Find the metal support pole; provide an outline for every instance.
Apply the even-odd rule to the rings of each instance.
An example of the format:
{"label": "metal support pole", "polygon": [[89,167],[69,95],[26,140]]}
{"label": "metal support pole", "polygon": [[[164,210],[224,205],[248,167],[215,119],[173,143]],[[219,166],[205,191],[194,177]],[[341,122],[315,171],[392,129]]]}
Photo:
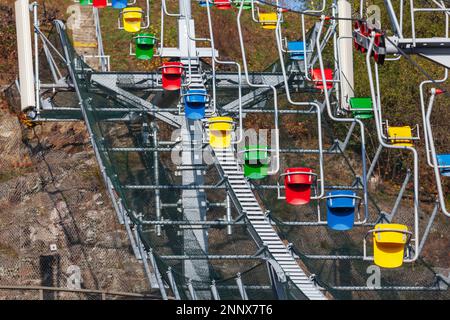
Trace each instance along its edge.
{"label": "metal support pole", "polygon": [[190,278],[187,283],[188,289],[191,296],[191,299],[194,300],[198,300],[198,298],[196,293],[194,289],[192,284],[192,280]]}
{"label": "metal support pole", "polygon": [[384,0],[390,20],[391,20],[391,24],[394,31],[394,32],[398,37],[403,38],[402,32],[402,28],[401,28],[399,23],[394,9],[392,4],[391,0]]}
{"label": "metal support pole", "polygon": [[169,283],[171,287],[172,291],[174,294],[176,300],[181,300],[177,286],[175,280],[173,276],[172,269],[171,267],[168,267],[168,271],[166,272],[168,276],[169,280]]}
{"label": "metal support pole", "polygon": [[39,3],[35,2],[32,4],[34,19],[34,40],[35,62],[35,84],[36,106],[36,115],[39,116],[40,114],[40,87],[39,66],[39,45],[38,47],[39,39],[39,35],[38,31],[39,27],[38,10],[38,4]]}
{"label": "metal support pole", "polygon": [[139,246],[140,253],[143,258],[142,261],[143,261],[144,271],[147,277],[148,283],[149,281],[150,288],[154,288],[159,287],[159,284],[156,278],[154,273],[150,270],[150,268],[148,264],[148,257],[146,252],[142,245]]}
{"label": "metal support pole", "polygon": [[168,300],[164,285],[162,278],[155,260],[153,254],[152,249],[150,249],[150,250],[148,253],[152,267],[156,275],[157,280],[161,293],[163,300]]}
{"label": "metal support pole", "polygon": [[[157,149],[153,152],[154,168],[154,174],[155,184],[158,185],[160,180],[159,177],[159,153]],[[155,204],[156,216],[156,220],[160,221],[162,216],[161,211],[161,200],[160,191],[159,189],[155,189]],[[153,122],[151,125],[152,129],[153,139],[154,148],[158,148],[158,129],[156,123]],[[161,225],[156,225],[155,227],[157,236],[161,236]]]}
{"label": "metal support pole", "polygon": [[431,216],[428,224],[426,228],[422,237],[421,242],[419,246],[419,256],[425,244],[429,234],[431,230],[431,226],[432,226],[439,209],[439,205],[438,202],[435,206]]}
{"label": "metal support pole", "polygon": [[407,174],[403,183],[400,191],[396,199],[396,201],[393,208],[391,212],[392,213],[385,217],[390,223],[397,212],[399,208],[402,198],[411,177],[411,172],[408,168]]}
{"label": "metal support pole", "polygon": [[213,295],[214,300],[220,300],[220,298],[215,282],[215,280],[212,280],[212,283],[210,287],[211,287],[212,297]]}
{"label": "metal support pole", "polygon": [[237,273],[236,282],[238,286],[240,294],[243,300],[247,300],[249,299],[247,294],[243,283],[241,278],[241,274],[239,273]]}
{"label": "metal support pole", "polygon": [[133,252],[138,260],[142,259],[142,258],[139,251],[129,223],[129,218],[126,214],[122,204],[123,203],[119,202],[119,209],[122,215],[126,231],[128,236],[130,240],[131,245],[133,250]]}
{"label": "metal support pole", "polygon": [[377,163],[382,151],[383,147],[381,144],[380,144],[378,148],[372,161],[371,165],[367,174],[367,181],[369,181],[372,175]]}
{"label": "metal support pole", "polygon": [[[226,199],[226,220],[229,224],[232,220],[231,210],[231,199],[228,193],[227,192]],[[228,235],[232,235],[232,227],[230,223],[227,227],[227,233]]]}

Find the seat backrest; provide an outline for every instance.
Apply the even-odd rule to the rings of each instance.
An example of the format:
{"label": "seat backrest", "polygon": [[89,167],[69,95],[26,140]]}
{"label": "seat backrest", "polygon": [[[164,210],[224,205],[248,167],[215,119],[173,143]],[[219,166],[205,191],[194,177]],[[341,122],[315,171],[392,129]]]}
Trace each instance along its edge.
{"label": "seat backrest", "polygon": [[80,0],[80,5],[83,6],[92,5],[93,3],[93,1],[91,0]]}
{"label": "seat backrest", "polygon": [[[201,1],[199,1],[199,5],[202,7],[207,7],[208,5],[207,1],[205,0]],[[209,3],[209,7],[213,6],[214,2],[213,4],[213,0],[210,0]]]}
{"label": "seat backrest", "polygon": [[155,35],[154,34],[146,33],[141,33],[137,35],[135,39],[135,44],[143,49],[149,49],[149,48],[154,46],[156,41]]}
{"label": "seat backrest", "polygon": [[[315,83],[314,84],[317,89],[324,89],[322,77],[321,69],[313,69],[312,72],[312,79]],[[325,77],[325,81],[327,81],[327,89],[331,89],[333,86],[333,70],[331,69],[324,69]]]}
{"label": "seat backrest", "polygon": [[268,159],[269,155],[268,154],[268,148],[267,146],[255,145],[249,145],[251,146],[246,146],[244,154],[244,160],[246,163],[255,165],[260,163],[263,162]]}
{"label": "seat backrest", "polygon": [[230,9],[232,8],[230,0],[215,0],[214,3],[214,4],[217,9],[224,10]]}
{"label": "seat backrest", "polygon": [[273,12],[269,12],[271,13],[260,13],[259,15],[259,19],[261,23],[265,23],[276,24],[277,20],[277,13]]}
{"label": "seat backrest", "polygon": [[213,117],[208,119],[209,125],[209,130],[212,131],[232,131],[233,129],[233,119],[230,117]]}
{"label": "seat backrest", "polygon": [[348,208],[348,209],[355,208],[356,206],[356,198],[353,198],[357,195],[354,191],[350,190],[337,190],[328,193],[327,196],[329,196],[328,200],[327,198],[327,207],[331,209]]}
{"label": "seat backrest", "polygon": [[163,62],[162,74],[165,75],[176,75],[181,76],[184,70],[183,68],[183,64],[180,62],[165,62],[164,64]]}
{"label": "seat backrest", "polygon": [[349,100],[352,113],[356,118],[365,119],[373,118],[373,109],[372,98],[368,97],[353,97]]}
{"label": "seat backrest", "polygon": [[[401,146],[412,146],[412,140],[413,136],[412,134],[412,130],[410,126],[394,127],[389,126],[388,129],[388,135],[391,140],[391,144]],[[400,138],[405,138],[404,140],[402,139],[397,139]]]}
{"label": "seat backrest", "polygon": [[260,13],[259,16],[259,20],[263,29],[268,29],[272,30],[276,28],[277,20],[277,13],[273,13],[275,12],[271,13]]}
{"label": "seat backrest", "polygon": [[[243,10],[248,10],[252,8],[252,0],[241,0],[244,2],[243,5]],[[240,8],[241,4],[241,1],[235,1],[234,4],[236,7]]]}
{"label": "seat backrest", "polygon": [[185,97],[185,102],[188,104],[192,104],[197,105],[200,107],[205,105],[207,100],[206,91],[201,89],[191,89],[186,92]]}
{"label": "seat backrest", "polygon": [[[439,166],[450,166],[450,154],[441,154],[436,156],[437,158],[437,162]],[[445,176],[450,176],[450,167],[446,168],[440,168],[440,172]]]}
{"label": "seat backrest", "polygon": [[117,9],[121,9],[126,8],[128,4],[128,0],[112,0],[112,7]]}
{"label": "seat backrest", "polygon": [[395,244],[402,245],[406,244],[407,240],[407,234],[401,232],[404,231],[408,231],[408,227],[404,225],[400,224],[378,224],[373,228],[376,230],[398,230],[396,231],[389,231],[379,232],[375,231],[373,234],[373,240],[378,243],[385,244]]}
{"label": "seat backrest", "polygon": [[143,12],[141,8],[139,7],[128,7],[123,9],[123,17],[126,22],[136,22],[137,20],[141,20],[143,16]]}
{"label": "seat backrest", "polygon": [[107,6],[107,0],[93,0],[92,4],[93,4],[94,7],[99,8],[103,8]]}
{"label": "seat backrest", "polygon": [[298,167],[296,168],[289,168],[285,170],[286,175],[285,178],[285,184],[290,185],[309,185],[313,184],[314,180],[314,176],[310,174],[314,171],[313,170],[309,168]]}
{"label": "seat backrest", "polygon": [[291,54],[302,53],[304,52],[304,42],[302,41],[291,41],[287,42],[287,47],[288,51],[292,51]]}
{"label": "seat backrest", "polygon": [[287,49],[289,53],[291,59],[298,60],[304,60],[304,48],[305,50],[304,42],[302,41],[289,41],[291,42],[287,42]]}

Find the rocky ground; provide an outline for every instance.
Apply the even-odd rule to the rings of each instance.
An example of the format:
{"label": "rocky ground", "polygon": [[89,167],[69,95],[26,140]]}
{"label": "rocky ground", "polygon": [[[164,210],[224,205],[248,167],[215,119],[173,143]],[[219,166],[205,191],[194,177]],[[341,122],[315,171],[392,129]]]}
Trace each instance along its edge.
{"label": "rocky ground", "polygon": [[[40,125],[30,129],[19,123],[17,116],[7,112],[3,100],[0,119],[0,285],[35,285],[65,287],[71,284],[77,269],[81,270],[81,288],[126,292],[147,293],[151,291],[143,273],[142,265],[136,260],[131,250],[124,228],[118,222],[99,175],[98,167],[83,123],[51,123]],[[16,292],[0,290],[0,298],[17,298]]]}

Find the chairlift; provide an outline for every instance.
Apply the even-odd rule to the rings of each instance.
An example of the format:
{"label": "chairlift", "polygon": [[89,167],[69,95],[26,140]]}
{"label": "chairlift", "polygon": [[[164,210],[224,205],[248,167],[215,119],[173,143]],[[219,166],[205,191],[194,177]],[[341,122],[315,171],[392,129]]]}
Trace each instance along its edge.
{"label": "chairlift", "polygon": [[[154,50],[157,39],[154,34],[146,33],[141,33],[134,37],[131,44],[130,42],[130,55],[135,55],[137,59],[144,60],[151,60],[154,55]],[[132,52],[132,47],[133,43],[135,47],[135,53]]]}
{"label": "chairlift", "polygon": [[[355,49],[363,53],[367,52],[368,47],[370,42],[369,38],[373,30],[373,29],[369,27],[366,21],[359,20],[355,22],[353,34],[353,40]],[[386,46],[385,35],[384,33],[376,32],[373,46],[373,50],[371,54],[374,58],[375,62],[380,65],[384,64],[386,57]]]}
{"label": "chairlift", "polygon": [[213,6],[214,2],[213,4],[213,0],[210,0],[209,2],[205,0],[202,0],[198,1],[198,4],[202,7],[207,7],[209,4],[209,7]]}
{"label": "chairlift", "polygon": [[336,191],[329,192],[325,198],[327,199],[327,223],[329,228],[335,230],[340,231],[344,231],[352,229],[354,225],[355,215],[356,209],[358,208],[356,200],[361,199],[356,196],[356,192],[349,190],[338,190]]}
{"label": "chairlift", "polygon": [[[324,88],[322,77],[321,69],[319,68],[315,68],[317,69],[312,69],[311,74],[312,81],[315,83],[314,86],[317,89],[323,90]],[[333,85],[333,70],[328,68],[324,69],[325,77],[326,82],[328,90],[332,89]]]}
{"label": "chairlift", "polygon": [[375,35],[375,37],[373,55],[375,62],[380,65],[383,65],[387,54],[383,53],[386,49],[386,43],[384,34],[378,33],[378,31]]}
{"label": "chairlift", "polygon": [[144,10],[139,7],[127,7],[122,10],[121,15],[122,15],[123,27],[124,30],[131,33],[135,33],[141,31],[143,18],[144,16]]}
{"label": "chairlift", "polygon": [[213,149],[225,149],[231,147],[232,133],[234,130],[235,124],[232,117],[213,117],[208,119],[209,129],[209,143]]}
{"label": "chairlift", "polygon": [[199,120],[204,118],[205,116],[206,104],[208,100],[208,96],[206,90],[202,89],[188,89],[184,95],[183,93],[184,99],[185,114],[188,119],[195,120]]}
{"label": "chairlift", "polygon": [[267,146],[257,145],[250,146],[246,146],[245,150],[243,151],[244,155],[244,176],[252,180],[257,180],[262,179],[268,176],[269,166],[269,151]]}
{"label": "chairlift", "polygon": [[181,88],[182,76],[184,69],[184,65],[180,62],[166,62],[160,67],[162,74],[162,85],[163,89],[169,91],[178,90]]}
{"label": "chairlift", "polygon": [[[108,3],[107,0],[93,0],[92,3],[93,7],[98,8],[103,8],[107,7]],[[80,4],[81,4],[81,0],[80,0]]]}
{"label": "chairlift", "polygon": [[438,166],[442,167],[444,168],[440,168],[440,171],[443,176],[445,176],[450,177],[450,154],[439,154],[441,155],[436,155]]}
{"label": "chairlift", "polygon": [[259,13],[258,11],[258,19],[263,29],[272,30],[276,29],[277,21],[278,16],[276,12],[264,13]]}
{"label": "chairlift", "polygon": [[289,53],[289,57],[291,60],[302,61],[305,59],[305,42],[301,41],[288,41],[287,44],[287,52]]}
{"label": "chairlift", "polygon": [[118,22],[118,27],[120,30],[124,30],[131,33],[135,33],[139,32],[143,29],[147,29],[150,25],[150,15],[149,11],[150,9],[149,0],[146,0],[146,10],[140,7],[134,6],[127,7],[121,10],[119,15]]}
{"label": "chairlift", "polygon": [[214,6],[219,10],[227,10],[232,9],[232,7],[231,0],[214,0]]}
{"label": "chairlift", "polygon": [[354,117],[358,119],[371,119],[374,117],[372,105],[373,105],[372,98],[368,97],[353,97],[349,99],[350,106],[350,110],[352,113],[353,117]]}
{"label": "chairlift", "polygon": [[[260,12],[259,7],[254,5],[253,1],[250,2],[250,3],[252,10],[252,20],[258,23],[262,26],[263,29],[272,30],[276,29],[277,24],[279,16],[278,17],[278,12],[268,12],[264,13]],[[278,8],[278,2],[277,0],[276,5]],[[281,22],[283,22],[282,19],[282,15],[280,15],[281,17]],[[240,8],[240,4],[239,2],[239,6]],[[245,2],[244,5],[245,7]]]}
{"label": "chairlift", "polygon": [[235,0],[234,3],[234,4],[236,7],[240,7],[242,1],[244,3],[243,6],[243,10],[248,10],[252,9],[252,0]]}
{"label": "chairlift", "polygon": [[112,0],[112,5],[111,3],[112,8],[119,9],[123,9],[127,7],[128,5],[128,0]]}
{"label": "chairlift", "polygon": [[385,268],[397,268],[403,265],[406,245],[409,243],[412,234],[406,225],[388,223],[390,224],[377,224],[373,229],[368,231],[367,235],[372,234],[373,244],[373,257],[375,265]]}
{"label": "chairlift", "polygon": [[[392,126],[389,126],[388,121],[386,121],[387,134],[389,143],[394,146],[413,147],[413,141],[419,139],[419,137],[413,136],[413,129],[409,126],[400,126],[396,127]],[[416,129],[418,133],[418,125]]]}
{"label": "chairlift", "polygon": [[79,2],[80,6],[84,6],[93,5],[93,0],[79,0]]}
{"label": "chairlift", "polygon": [[[315,190],[317,190],[317,174],[313,173],[313,170],[309,168],[299,167],[295,168],[289,168],[285,170],[285,172],[278,177],[277,185],[278,187],[278,199],[285,199],[288,204],[295,205],[304,205],[309,203],[311,199],[311,190],[313,185],[315,186]],[[281,196],[279,180],[284,177],[285,195],[284,197]]]}

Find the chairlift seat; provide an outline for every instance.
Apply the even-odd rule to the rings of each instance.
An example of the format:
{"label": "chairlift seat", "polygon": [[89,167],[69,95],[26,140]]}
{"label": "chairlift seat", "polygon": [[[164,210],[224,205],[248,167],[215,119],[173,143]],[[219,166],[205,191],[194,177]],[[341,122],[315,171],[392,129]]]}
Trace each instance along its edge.
{"label": "chairlift seat", "polygon": [[[408,226],[398,224],[377,224],[374,229],[373,235],[374,255],[374,263],[379,266],[385,268],[395,268],[400,267],[403,263],[405,245],[407,241],[407,234],[403,232],[408,231]],[[387,230],[385,229],[395,230],[399,231],[392,231],[378,232],[375,230]]]}
{"label": "chairlift seat", "polygon": [[[450,154],[440,154],[442,155],[437,155],[437,162],[439,166],[450,166]],[[446,168],[440,168],[440,171],[443,176],[450,176],[450,167]]]}
{"label": "chairlift seat", "polygon": [[139,7],[127,7],[122,10],[123,20],[124,30],[131,33],[135,33],[140,31],[141,27],[142,21],[144,14],[143,10]]}
{"label": "chairlift seat", "polygon": [[248,179],[257,180],[265,178],[268,174],[269,162],[269,152],[267,146],[253,145],[251,146],[246,146],[246,149],[244,153],[244,176],[248,178]]}
{"label": "chairlift seat", "polygon": [[354,98],[350,98],[350,104],[352,113],[355,118],[362,119],[369,119],[373,118],[373,109],[372,98],[368,97],[352,97]]}
{"label": "chairlift seat", "polygon": [[98,8],[103,8],[107,7],[107,0],[94,0],[92,1],[93,7]]}
{"label": "chairlift seat", "polygon": [[229,0],[215,0],[214,3],[216,9],[221,10],[228,10],[232,8],[231,1]]}
{"label": "chairlift seat", "polygon": [[284,173],[287,174],[284,178],[286,203],[293,205],[304,205],[309,203],[311,199],[311,186],[314,182],[314,178],[311,174],[313,169],[300,167],[298,168],[290,168],[286,169]]}
{"label": "chairlift seat", "polygon": [[161,68],[162,72],[162,86],[164,90],[170,90],[168,91],[178,90],[181,88],[181,84],[182,76],[184,70],[182,62],[165,62]]}
{"label": "chairlift seat", "polygon": [[277,21],[278,17],[276,12],[271,12],[269,13],[259,13],[259,21],[263,29],[272,30],[276,29]]}
{"label": "chairlift seat", "polygon": [[185,108],[185,114],[188,119],[195,120],[199,120],[205,118],[205,112],[207,99],[206,90],[200,89],[191,89],[186,92],[184,96]]}
{"label": "chairlift seat", "polygon": [[[322,77],[321,69],[313,69],[312,72],[312,79],[314,83],[315,88],[322,90],[324,89]],[[333,86],[333,70],[331,69],[324,69],[326,85],[327,85],[327,89],[331,89]]]}
{"label": "chairlift seat", "polygon": [[80,5],[80,6],[84,6],[93,5],[93,1],[91,0],[81,0],[79,1]]}
{"label": "chairlift seat", "polygon": [[302,41],[290,41],[288,42],[287,43],[287,48],[291,60],[296,60],[303,61],[305,58],[304,52],[305,48],[304,42]]}
{"label": "chairlift seat", "polygon": [[137,59],[144,60],[150,60],[153,58],[154,52],[154,47],[156,40],[154,34],[146,33],[141,33],[137,35],[135,39],[135,43],[136,47],[135,52]]}
{"label": "chairlift seat", "polygon": [[[388,135],[391,140],[391,144],[397,146],[413,147],[413,139],[412,130],[410,126],[394,127],[389,126],[388,129]],[[403,140],[397,138],[411,138],[411,140],[407,139]]]}
{"label": "chairlift seat", "polygon": [[[243,0],[244,4],[243,2],[243,10],[247,10],[252,9],[252,0]],[[241,1],[235,1],[234,4],[236,7],[240,8],[241,4]]]}
{"label": "chairlift seat", "polygon": [[[208,6],[208,2],[205,0],[201,1],[198,2],[201,7],[206,7]],[[209,3],[209,7],[210,7],[214,4],[213,1],[214,0],[210,0]]]}
{"label": "chairlift seat", "polygon": [[327,206],[327,221],[328,227],[334,230],[343,231],[352,229],[354,224],[354,220],[356,204],[356,193],[351,190],[336,190],[328,193]]}
{"label": "chairlift seat", "polygon": [[112,0],[112,8],[119,9],[123,9],[127,7],[128,5],[128,0]]}
{"label": "chairlift seat", "polygon": [[210,136],[209,141],[210,144],[213,149],[221,149],[230,148],[231,144],[232,133],[234,125],[232,117],[213,117],[208,119]]}

